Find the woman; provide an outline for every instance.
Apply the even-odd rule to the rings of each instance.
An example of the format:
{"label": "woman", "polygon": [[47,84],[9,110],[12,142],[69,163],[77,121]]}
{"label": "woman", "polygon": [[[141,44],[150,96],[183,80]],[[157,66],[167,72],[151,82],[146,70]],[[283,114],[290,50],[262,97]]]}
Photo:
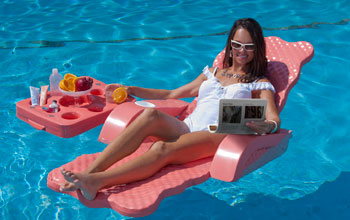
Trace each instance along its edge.
{"label": "woman", "polygon": [[[262,98],[268,100],[266,115],[266,120],[262,122],[252,122],[245,124],[261,135],[279,130],[280,119],[276,109],[274,98],[274,89],[271,83],[264,77],[267,67],[267,61],[265,57],[265,43],[260,25],[252,18],[237,20],[231,30],[227,41],[223,69],[211,68],[206,67],[196,79],[188,84],[173,90],[149,89],[131,86],[124,86],[131,95],[147,99],[162,99],[192,97],[198,96],[197,106],[191,115],[182,121],[154,109],[146,109],[126,128],[104,150],[92,164],[83,173],[75,173],[62,169],[61,171],[66,181],[60,187],[60,191],[70,191],[80,189],[85,198],[91,200],[95,198],[99,189],[113,185],[127,183],[144,179],[151,176],[163,167],[169,164],[181,164],[214,155],[218,146],[226,134],[212,134],[207,131],[208,124],[215,124],[217,121],[219,98]],[[162,141],[155,142],[149,150],[142,155],[118,167],[106,170],[118,161],[134,152],[147,136],[158,136]],[[106,86],[105,93],[107,100],[111,100],[111,95],[115,88],[121,86],[116,84]]]}

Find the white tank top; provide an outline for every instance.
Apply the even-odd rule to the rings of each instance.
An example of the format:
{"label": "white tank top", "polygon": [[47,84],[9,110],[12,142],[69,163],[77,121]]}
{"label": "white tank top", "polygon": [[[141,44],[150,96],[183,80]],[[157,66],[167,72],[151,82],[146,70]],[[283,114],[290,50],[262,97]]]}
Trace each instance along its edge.
{"label": "white tank top", "polygon": [[208,124],[218,124],[219,99],[251,98],[252,91],[257,90],[271,90],[275,93],[275,90],[272,84],[268,82],[237,83],[226,86],[222,86],[219,81],[215,76],[216,68],[213,73],[210,72],[207,65],[203,70],[203,74],[208,78],[201,85],[199,89],[197,104],[195,109],[184,121],[187,125],[191,132],[204,130],[208,130]]}

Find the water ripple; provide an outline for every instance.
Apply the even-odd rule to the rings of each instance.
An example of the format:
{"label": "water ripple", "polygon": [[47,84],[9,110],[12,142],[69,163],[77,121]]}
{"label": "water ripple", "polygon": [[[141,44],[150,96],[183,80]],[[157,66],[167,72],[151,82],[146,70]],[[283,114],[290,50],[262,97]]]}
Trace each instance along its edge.
{"label": "water ripple", "polygon": [[[0,47],[0,85],[3,91],[0,95],[0,115],[2,119],[0,137],[1,142],[0,153],[0,218],[17,219],[88,219],[90,215],[98,219],[124,219],[117,213],[108,209],[90,209],[71,197],[54,192],[46,187],[46,178],[49,171],[83,154],[101,151],[106,146],[96,141],[102,126],[70,139],[63,139],[33,128],[16,117],[15,102],[29,97],[28,85],[39,86],[47,84],[52,68],[57,67],[61,73],[71,72],[80,75],[89,75],[107,83],[116,82],[147,87],[175,88],[192,80],[199,75],[203,67],[211,64],[214,57],[224,46],[227,33],[234,19],[250,15],[261,22],[265,34],[278,36],[289,41],[305,40],[312,43],[316,51],[312,61],[303,67],[301,78],[290,94],[286,106],[281,115],[283,127],[293,130],[293,137],[285,154],[258,170],[231,184],[212,179],[188,190],[179,197],[174,196],[163,201],[158,211],[153,216],[174,217],[176,208],[182,211],[181,217],[200,218],[194,214],[212,209],[213,216],[199,216],[203,218],[219,218],[218,206],[223,207],[227,210],[229,218],[241,207],[248,207],[251,212],[271,196],[278,201],[287,201],[286,205],[297,204],[288,202],[315,193],[326,182],[336,180],[341,172],[350,172],[349,126],[350,122],[348,115],[350,94],[348,88],[350,80],[348,59],[350,52],[349,34],[348,1],[344,0],[333,2],[306,0],[283,4],[276,0],[266,1],[219,1],[204,0],[198,1],[121,1],[103,0],[97,4],[94,0],[48,1],[9,0],[1,2]],[[283,208],[275,213],[281,218],[286,217],[286,212]],[[333,190],[339,193],[345,192],[347,187]],[[252,204],[250,197],[257,198]],[[340,206],[346,210],[345,202]],[[187,207],[198,207],[195,211]],[[321,200],[329,199],[325,195]],[[297,203],[301,206],[310,205]]]}
{"label": "water ripple", "polygon": [[[194,35],[171,36],[163,37],[140,37],[124,39],[114,40],[93,40],[92,35],[91,38],[87,32],[87,39],[81,40],[75,40],[53,41],[45,40],[27,41],[21,42],[15,41],[17,42],[10,41],[0,42],[0,45],[3,44],[5,46],[0,46],[1,49],[11,49],[13,54],[17,49],[41,48],[52,47],[50,48],[57,47],[64,47],[68,43],[88,43],[109,44],[126,43],[124,42],[137,41],[151,40],[158,41],[171,40],[187,38],[194,38],[207,37],[214,36],[227,35],[229,31],[228,30],[216,33]],[[299,25],[292,25],[284,27],[263,27],[263,29],[269,31],[276,30],[280,31],[300,29],[315,28],[319,28],[323,25],[345,25],[349,24],[349,19],[345,18],[337,22],[312,22],[311,24]],[[87,29],[80,24],[80,28]],[[73,34],[66,30],[65,32],[69,34]],[[71,30],[75,30],[77,28],[72,27]],[[91,26],[88,23],[87,28]],[[27,44],[29,46],[23,46]]]}

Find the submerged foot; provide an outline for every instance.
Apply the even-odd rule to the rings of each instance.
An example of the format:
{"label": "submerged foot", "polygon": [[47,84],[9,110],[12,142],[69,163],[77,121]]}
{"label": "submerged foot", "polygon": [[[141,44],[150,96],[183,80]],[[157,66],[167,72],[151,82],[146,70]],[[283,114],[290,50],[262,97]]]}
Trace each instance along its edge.
{"label": "submerged foot", "polygon": [[98,187],[92,182],[89,174],[78,173],[74,173],[63,168],[61,168],[61,172],[63,176],[67,182],[62,184],[59,188],[63,191],[73,191],[79,189],[80,189],[82,194],[85,198],[89,200],[93,200],[95,198],[98,191]]}

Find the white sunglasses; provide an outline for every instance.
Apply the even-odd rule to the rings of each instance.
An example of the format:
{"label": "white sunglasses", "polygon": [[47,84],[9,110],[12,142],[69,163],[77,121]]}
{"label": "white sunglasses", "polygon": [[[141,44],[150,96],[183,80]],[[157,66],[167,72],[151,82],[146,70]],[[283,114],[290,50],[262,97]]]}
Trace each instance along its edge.
{"label": "white sunglasses", "polygon": [[255,45],[253,43],[243,44],[239,42],[232,40],[231,39],[231,44],[232,48],[236,49],[234,50],[239,50],[243,47],[246,51],[254,51],[255,47]]}

